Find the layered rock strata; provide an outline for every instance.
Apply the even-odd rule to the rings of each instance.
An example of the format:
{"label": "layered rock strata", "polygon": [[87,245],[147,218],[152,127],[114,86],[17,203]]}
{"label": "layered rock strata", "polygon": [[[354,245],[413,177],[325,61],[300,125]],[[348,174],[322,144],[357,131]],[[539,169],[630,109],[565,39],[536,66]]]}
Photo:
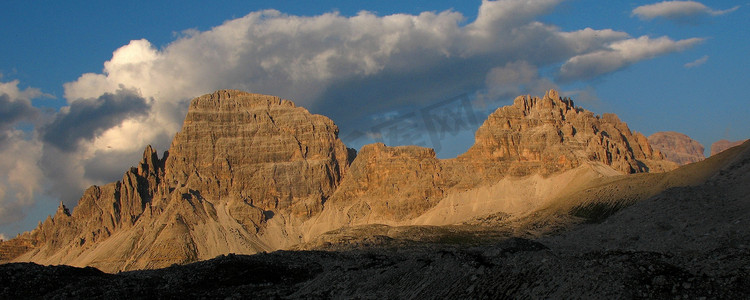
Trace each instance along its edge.
{"label": "layered rock strata", "polygon": [[[491,115],[477,131],[475,145],[457,159],[478,164],[479,170],[492,173],[525,175],[535,173],[550,174],[574,168],[584,162],[593,161],[602,163],[624,173],[635,173],[653,171],[664,171],[674,168],[673,164],[665,163],[663,154],[652,149],[644,135],[633,131],[614,114],[605,114],[600,117],[589,111],[575,106],[572,100],[561,98],[555,90],[551,90],[542,98],[527,96],[517,97],[512,105],[500,108]],[[481,165],[488,165],[493,168],[489,171]]]}

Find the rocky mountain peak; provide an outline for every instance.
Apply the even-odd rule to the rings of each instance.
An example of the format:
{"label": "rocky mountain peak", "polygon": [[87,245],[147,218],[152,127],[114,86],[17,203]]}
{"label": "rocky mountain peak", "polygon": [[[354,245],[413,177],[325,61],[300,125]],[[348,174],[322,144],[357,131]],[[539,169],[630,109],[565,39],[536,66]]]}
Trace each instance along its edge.
{"label": "rocky mountain peak", "polygon": [[502,107],[493,112],[475,134],[475,145],[459,158],[466,160],[486,160],[509,163],[505,168],[517,170],[522,173],[536,173],[549,174],[572,168],[586,161],[595,161],[603,163],[623,173],[634,173],[652,171],[661,171],[671,169],[675,165],[665,164],[661,153],[652,149],[647,140],[641,133],[633,132],[615,114],[605,114],[600,117],[589,111],[575,106],[572,100],[560,97],[557,91],[549,90],[543,98],[527,96],[518,96],[511,106]]}
{"label": "rocky mountain peak", "polygon": [[705,159],[703,145],[684,134],[676,132],[671,131],[667,132],[658,132],[651,135],[648,138],[649,143],[656,149],[663,153],[666,159],[681,165],[697,162]]}
{"label": "rocky mountain peak", "polygon": [[[537,114],[545,114],[551,112],[556,108],[566,111],[575,108],[573,101],[568,98],[561,98],[556,90],[553,89],[546,92],[543,98],[533,97],[529,95],[524,96],[520,96],[515,99],[512,107],[514,107],[522,112],[526,116],[536,113]],[[539,117],[543,115],[536,115]]]}
{"label": "rocky mountain peak", "polygon": [[[339,129],[328,117],[313,114],[282,98],[233,90],[221,90],[195,98],[191,101],[182,129],[176,133],[169,150],[160,158],[151,146],[146,146],[141,161],[123,174],[122,180],[87,189],[71,214],[62,205],[58,213],[24,236],[36,246],[21,259],[60,264],[92,265],[107,271],[153,268],[205,259],[228,253],[250,253],[283,249],[316,237],[325,232],[352,225],[373,224],[411,224],[421,218],[421,224],[449,219],[459,221],[508,209],[520,210],[538,205],[529,198],[542,189],[512,194],[505,187],[520,177],[539,182],[589,163],[603,164],[608,173],[631,173],[667,170],[676,166],[663,160],[661,152],[653,150],[643,134],[632,132],[614,113],[597,116],[550,89],[542,98],[521,95],[509,106],[497,109],[476,132],[476,142],[466,153],[454,159],[437,159],[433,149],[415,146],[389,147],[383,144],[365,145],[357,156],[338,137]],[[512,200],[510,194],[524,198]],[[509,201],[507,205],[492,201]]]}
{"label": "rocky mountain peak", "polygon": [[223,90],[196,98],[192,101],[182,129],[174,138],[166,163],[165,178],[170,186],[176,188],[186,186],[201,192],[203,198],[213,201],[245,201],[264,210],[288,208],[301,201],[320,209],[321,200],[330,196],[348,167],[348,151],[338,136],[338,127],[327,117],[310,114],[306,109],[295,106],[292,102],[275,97],[231,90]]}
{"label": "rocky mountain peak", "polygon": [[144,176],[149,175],[156,176],[163,172],[164,166],[164,162],[169,152],[165,152],[163,159],[159,159],[156,150],[152,148],[149,144],[145,149],[141,160],[138,165],[137,170],[137,174]]}
{"label": "rocky mountain peak", "polygon": [[59,217],[65,216],[70,217],[70,212],[66,206],[64,205],[62,201],[61,201],[59,205],[55,214],[55,217],[61,216]]}

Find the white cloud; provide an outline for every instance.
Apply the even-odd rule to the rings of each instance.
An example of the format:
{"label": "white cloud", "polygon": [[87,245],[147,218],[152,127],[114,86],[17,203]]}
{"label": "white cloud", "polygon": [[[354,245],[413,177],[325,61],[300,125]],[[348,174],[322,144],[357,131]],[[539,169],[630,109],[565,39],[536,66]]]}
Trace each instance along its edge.
{"label": "white cloud", "polygon": [[8,95],[11,99],[15,99],[18,101],[29,101],[32,99],[44,96],[48,96],[43,93],[37,88],[28,87],[22,90],[18,88],[19,80],[13,80],[9,82],[0,82],[0,95],[4,94]]}
{"label": "white cloud", "polygon": [[732,12],[738,9],[739,6],[724,10],[715,10],[710,8],[699,2],[693,1],[664,1],[658,3],[640,6],[635,8],[632,12],[632,16],[636,16],[641,19],[648,20],[654,19],[660,17],[679,22],[695,22],[697,18],[707,16],[717,16]]}
{"label": "white cloud", "polygon": [[691,68],[696,67],[702,65],[707,62],[709,57],[708,55],[704,55],[703,57],[699,58],[694,61],[686,63],[684,66],[686,68]]}
{"label": "white cloud", "polygon": [[589,52],[602,49],[611,43],[629,38],[630,37],[627,33],[616,31],[609,29],[597,30],[590,28],[586,28],[581,30],[570,32],[560,32],[559,34],[568,44],[567,46],[573,48],[577,54]]}
{"label": "white cloud", "polygon": [[0,174],[0,225],[6,225],[22,219],[25,215],[27,209],[32,206],[35,200],[35,196],[39,193],[43,179],[43,175],[38,163],[41,153],[42,145],[37,139],[27,138],[27,134],[19,130],[11,130],[8,137],[0,148],[0,170],[4,170]]}
{"label": "white cloud", "polygon": [[124,122],[142,118],[150,109],[150,101],[140,97],[136,91],[122,88],[113,93],[106,93],[96,98],[73,100],[65,111],[59,112],[52,121],[40,128],[42,138],[45,142],[65,151],[76,151],[81,140],[91,141],[95,138],[101,138],[106,130],[120,126]]}
{"label": "white cloud", "polygon": [[606,49],[575,56],[567,60],[562,66],[558,75],[560,80],[586,79],[610,73],[639,61],[653,58],[663,54],[683,50],[703,41],[701,38],[693,38],[676,41],[667,37],[663,37],[652,39],[646,36],[614,42]]}
{"label": "white cloud", "polygon": [[8,135],[10,130],[19,122],[25,121],[30,122],[36,117],[38,110],[32,106],[31,99],[49,95],[43,94],[39,89],[33,88],[27,88],[22,90],[18,88],[19,80],[15,80],[8,82],[0,82],[0,144],[2,144],[4,138]]}
{"label": "white cloud", "polygon": [[39,190],[43,178],[41,170],[37,163],[41,154],[41,144],[34,136],[33,132],[23,131],[16,128],[19,123],[25,122],[30,124],[36,122],[40,111],[31,105],[31,100],[40,97],[47,97],[39,89],[33,88],[18,89],[19,81],[14,80],[9,82],[0,82],[0,171],[0,221],[0,225],[10,224],[23,218],[27,209],[33,204],[35,195]]}
{"label": "white cloud", "polygon": [[543,94],[548,90],[552,88],[557,88],[556,84],[545,78],[541,78],[536,67],[525,61],[520,61],[516,62],[511,62],[501,67],[497,67],[490,70],[486,77],[485,83],[487,87],[487,96],[490,99],[505,98],[511,98],[521,94],[529,94],[538,95]]}

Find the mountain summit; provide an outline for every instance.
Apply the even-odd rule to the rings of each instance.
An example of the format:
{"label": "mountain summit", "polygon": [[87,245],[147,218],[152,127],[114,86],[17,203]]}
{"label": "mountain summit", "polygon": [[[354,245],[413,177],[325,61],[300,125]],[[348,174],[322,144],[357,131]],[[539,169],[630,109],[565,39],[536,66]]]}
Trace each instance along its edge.
{"label": "mountain summit", "polygon": [[93,266],[108,272],[155,268],[207,259],[226,253],[249,254],[288,248],[300,244],[313,245],[336,230],[376,224],[395,226],[461,224],[492,215],[521,215],[548,204],[562,193],[573,191],[591,179],[634,173],[667,171],[676,168],[659,151],[653,150],[642,134],[633,132],[614,114],[597,116],[551,90],[541,98],[526,96],[516,98],[513,104],[496,110],[477,131],[475,144],[465,153],[453,159],[437,159],[432,149],[414,146],[389,147],[383,144],[365,145],[357,155],[338,138],[338,127],[327,117],[312,114],[288,100],[233,90],[222,90],[192,99],[182,130],[176,134],[169,150],[160,157],[154,149],[147,145],[140,163],[126,172],[120,181],[87,189],[71,213],[62,204],[57,213],[17,239],[24,241],[26,252],[15,250],[3,258],[51,264]]}

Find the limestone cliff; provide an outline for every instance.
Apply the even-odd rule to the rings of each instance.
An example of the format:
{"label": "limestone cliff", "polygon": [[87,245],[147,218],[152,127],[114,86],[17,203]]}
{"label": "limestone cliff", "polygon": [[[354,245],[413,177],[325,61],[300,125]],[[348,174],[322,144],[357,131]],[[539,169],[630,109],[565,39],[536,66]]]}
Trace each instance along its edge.
{"label": "limestone cliff", "polygon": [[664,154],[666,159],[681,165],[697,162],[705,159],[704,150],[703,145],[684,134],[671,131],[669,132],[658,132],[651,135],[647,138],[650,144]]}
{"label": "limestone cliff", "polygon": [[587,161],[600,162],[624,173],[633,173],[671,170],[675,165],[663,162],[664,156],[658,151],[654,151],[644,136],[637,132],[633,132],[615,114],[605,114],[600,117],[589,111],[575,106],[572,100],[560,98],[556,91],[551,90],[542,98],[523,96],[517,97],[512,105],[500,108],[490,115],[477,132],[475,144],[458,159],[489,166],[478,170],[491,174],[513,174],[522,175],[538,173],[551,174],[573,168]]}
{"label": "limestone cliff", "polygon": [[454,159],[438,160],[433,149],[414,146],[389,147],[382,144],[365,145],[356,157],[339,139],[337,126],[327,117],[312,114],[289,101],[275,97],[230,90],[223,90],[196,98],[191,102],[182,130],[176,134],[169,150],[160,159],[154,149],[147,147],[140,163],[126,172],[120,181],[87,189],[72,213],[62,204],[56,214],[43,222],[34,230],[21,236],[32,248],[15,259],[52,264],[89,265],[108,271],[156,268],[210,258],[227,253],[252,253],[282,249],[313,239],[328,231],[352,225],[373,224],[406,225],[441,225],[457,223],[489,214],[522,213],[539,206],[559,193],[574,189],[592,178],[617,174],[662,171],[676,167],[650,146],[643,134],[633,132],[614,115],[597,116],[562,98],[553,89],[542,98],[518,97],[512,105],[497,109],[477,131],[475,144],[464,154]]}
{"label": "limestone cliff", "polygon": [[356,204],[346,209],[347,223],[357,223],[368,217],[375,218],[364,223],[376,222],[403,221],[417,217],[438,202],[445,194],[445,189],[450,186],[449,178],[443,174],[443,163],[437,158],[433,149],[415,146],[388,147],[381,143],[364,146],[351,166],[350,172],[332,198],[329,205],[344,206]]}
{"label": "limestone cliff", "polygon": [[264,212],[291,214],[304,218],[321,211],[323,202],[334,192],[348,166],[348,150],[338,138],[338,129],[332,121],[324,116],[310,114],[303,108],[295,107],[293,103],[276,97],[257,95],[233,91],[220,91],[193,100],[181,132],[177,133],[173,141],[166,164],[165,180],[171,188],[187,188],[196,192],[213,203],[227,203],[232,206],[231,213],[244,222],[248,216],[256,228],[263,222]]}

